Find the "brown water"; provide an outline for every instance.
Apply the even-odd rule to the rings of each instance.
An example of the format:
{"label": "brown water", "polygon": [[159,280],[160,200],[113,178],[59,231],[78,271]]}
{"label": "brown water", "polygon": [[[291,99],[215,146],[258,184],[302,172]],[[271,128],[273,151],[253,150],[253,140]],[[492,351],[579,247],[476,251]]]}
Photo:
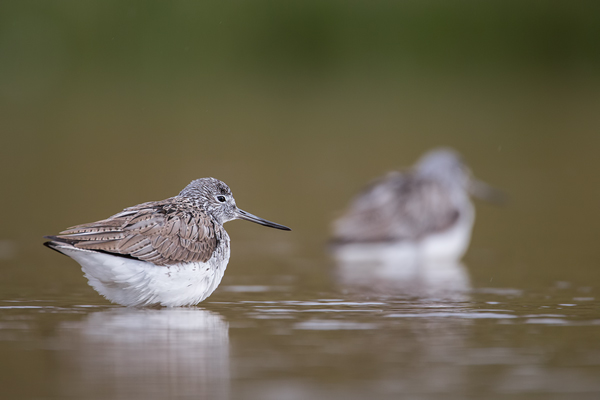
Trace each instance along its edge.
{"label": "brown water", "polygon": [[[193,6],[145,10],[141,2],[125,5],[33,8],[4,5],[0,27],[0,54],[10,54],[0,66],[0,173],[2,221],[0,225],[0,399],[164,399],[168,398],[253,399],[396,399],[600,399],[600,119],[600,84],[597,54],[588,51],[598,38],[586,40],[592,11],[557,6],[547,13],[505,9],[523,40],[493,35],[503,27],[482,23],[481,41],[494,40],[493,50],[445,32],[425,37],[429,24],[402,25],[403,29],[422,38],[414,47],[396,47],[384,29],[369,37],[374,26],[393,27],[392,20],[407,11],[378,4],[379,14],[367,8],[340,15],[338,3],[270,13],[268,6],[245,19],[243,10],[216,6],[206,16]],[[43,247],[43,236],[76,224],[102,219],[136,203],[172,197],[193,179],[210,175],[228,182],[240,208],[294,229],[284,233],[237,220],[225,225],[232,239],[232,256],[222,285],[199,307],[178,309],[129,309],[109,304],[88,286],[77,263]],[[504,190],[511,199],[504,207],[478,203],[472,242],[463,262],[411,276],[408,290],[382,293],[355,289],[326,251],[330,223],[365,182],[389,170],[412,164],[422,152],[442,144],[462,152],[476,176]],[[524,33],[555,29],[562,42]],[[449,14],[462,23],[468,14]],[[369,270],[360,279],[369,286]],[[419,14],[417,1],[408,11]],[[352,34],[356,22],[365,29]],[[281,43],[296,43],[294,52]],[[447,47],[457,58],[446,58]]]}

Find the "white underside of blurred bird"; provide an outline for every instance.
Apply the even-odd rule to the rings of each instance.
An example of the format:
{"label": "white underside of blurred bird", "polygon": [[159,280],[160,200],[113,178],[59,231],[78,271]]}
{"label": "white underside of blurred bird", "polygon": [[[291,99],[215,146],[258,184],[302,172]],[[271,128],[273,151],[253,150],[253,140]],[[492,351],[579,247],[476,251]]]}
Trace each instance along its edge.
{"label": "white underside of blurred bird", "polygon": [[368,243],[354,243],[346,245],[332,247],[332,253],[340,262],[367,262],[375,259],[388,260],[393,260],[400,263],[408,263],[429,262],[453,260],[460,260],[464,255],[470,243],[473,225],[475,218],[474,208],[469,201],[463,205],[463,209],[458,220],[450,227],[444,231],[431,233],[419,240],[401,240],[385,242]]}

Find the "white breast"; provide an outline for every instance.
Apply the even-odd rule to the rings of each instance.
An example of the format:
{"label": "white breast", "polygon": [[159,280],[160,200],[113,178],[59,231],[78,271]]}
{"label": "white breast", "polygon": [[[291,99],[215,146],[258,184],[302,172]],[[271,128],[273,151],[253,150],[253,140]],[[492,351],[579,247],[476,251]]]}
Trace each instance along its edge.
{"label": "white breast", "polygon": [[429,234],[417,243],[419,258],[432,261],[459,260],[465,253],[469,245],[475,217],[474,208],[470,201],[466,201],[461,208],[458,220],[449,228],[441,232]]}
{"label": "white breast", "polygon": [[459,260],[464,254],[469,245],[474,219],[474,208],[469,201],[463,206],[458,219],[454,224],[444,231],[429,234],[417,241],[406,240],[394,242],[372,243],[354,243],[336,246],[331,250],[338,261],[354,263],[359,262],[367,263],[375,259],[392,259],[397,261],[401,260],[405,264],[434,261],[448,261]]}
{"label": "white breast", "polygon": [[202,301],[212,294],[221,281],[230,257],[229,238],[225,232],[225,236],[210,259],[206,262],[184,263],[167,266],[158,266],[151,263],[94,251],[79,249],[69,245],[61,246],[57,249],[77,261],[81,266],[90,285],[102,295],[112,302],[127,306],[142,306],[156,304],[170,307],[195,305]]}

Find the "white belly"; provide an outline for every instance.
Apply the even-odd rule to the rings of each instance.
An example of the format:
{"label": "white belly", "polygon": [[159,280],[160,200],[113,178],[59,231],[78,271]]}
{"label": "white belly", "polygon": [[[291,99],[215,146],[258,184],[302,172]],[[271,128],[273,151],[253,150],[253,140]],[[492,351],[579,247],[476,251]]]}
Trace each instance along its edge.
{"label": "white belly", "polygon": [[462,300],[465,291],[470,289],[469,277],[465,268],[459,261],[469,244],[474,217],[473,208],[467,208],[458,221],[450,228],[442,232],[431,234],[419,241],[406,241],[379,243],[366,243],[350,244],[334,247],[333,254],[337,265],[336,278],[341,285],[386,294],[401,294],[420,297],[439,296]]}
{"label": "white belly", "polygon": [[474,212],[471,206],[464,209],[461,213],[461,217],[457,220],[455,224],[445,231],[428,235],[417,243],[419,258],[432,261],[453,260],[457,260],[461,259],[467,249],[470,242],[471,234],[474,221]]}
{"label": "white belly", "polygon": [[223,246],[219,248],[207,262],[185,263],[166,266],[158,266],[151,263],[97,252],[79,249],[69,246],[61,246],[60,251],[74,259],[81,265],[83,271],[91,286],[102,295],[112,302],[127,306],[141,306],[157,304],[170,307],[194,305],[202,301],[212,294],[219,284],[224,274],[230,255],[228,240],[224,240]]}
{"label": "white belly", "polygon": [[405,263],[414,263],[434,261],[452,261],[461,259],[469,245],[474,218],[473,209],[465,209],[460,219],[448,229],[438,233],[430,234],[418,241],[407,240],[395,242],[371,243],[354,243],[337,246],[332,250],[335,258],[344,262],[367,262],[382,259],[386,260],[391,259]]}

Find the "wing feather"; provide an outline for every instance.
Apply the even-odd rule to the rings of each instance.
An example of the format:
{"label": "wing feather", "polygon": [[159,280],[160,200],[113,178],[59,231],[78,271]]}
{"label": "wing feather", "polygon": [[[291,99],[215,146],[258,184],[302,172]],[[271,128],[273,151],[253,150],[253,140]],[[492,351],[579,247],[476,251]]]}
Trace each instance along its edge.
{"label": "wing feather", "polygon": [[408,173],[397,173],[392,173],[368,186],[364,191],[357,196],[346,213],[334,223],[334,236],[336,241],[341,243],[364,242],[379,242],[409,240],[418,240],[429,234],[445,230],[455,222],[459,215],[459,211],[455,204],[449,198],[448,188],[436,181],[421,178]]}
{"label": "wing feather", "polygon": [[104,220],[72,227],[60,233],[55,239],[69,243],[76,247],[92,250],[96,250],[133,257],[145,261],[150,261],[157,265],[170,265],[182,262],[206,262],[211,257],[219,242],[222,226],[214,223],[210,217],[194,209],[176,197],[158,202],[150,202],[131,207]]}

